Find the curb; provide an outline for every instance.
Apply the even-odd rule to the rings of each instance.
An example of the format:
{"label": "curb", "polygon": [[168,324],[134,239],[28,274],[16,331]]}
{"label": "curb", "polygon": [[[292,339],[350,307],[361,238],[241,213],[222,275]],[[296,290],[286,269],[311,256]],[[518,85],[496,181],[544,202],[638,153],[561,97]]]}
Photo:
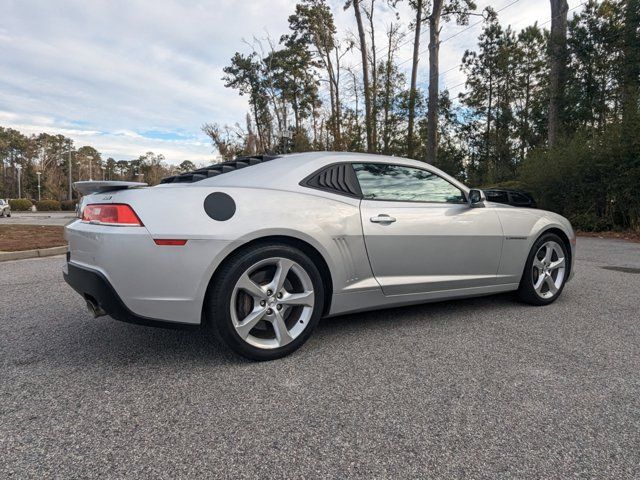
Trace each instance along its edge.
{"label": "curb", "polygon": [[31,250],[12,252],[0,252],[0,262],[5,261],[14,260],[18,260],[34,258],[45,257],[65,254],[67,251],[67,245],[63,246],[48,248]]}

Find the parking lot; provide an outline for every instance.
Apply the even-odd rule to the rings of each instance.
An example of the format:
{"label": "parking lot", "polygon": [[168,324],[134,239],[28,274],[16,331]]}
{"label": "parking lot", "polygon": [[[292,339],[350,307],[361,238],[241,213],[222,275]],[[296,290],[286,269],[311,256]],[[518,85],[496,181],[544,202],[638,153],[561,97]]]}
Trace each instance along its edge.
{"label": "parking lot", "polygon": [[[61,280],[62,257],[0,263],[0,478],[214,477],[219,478],[462,478],[638,478],[640,474],[640,245],[621,241],[580,238],[576,275],[556,304],[542,308],[519,305],[511,294],[374,312],[323,320],[309,342],[292,356],[270,363],[251,363],[233,355],[207,334],[139,327],[104,318],[91,320],[80,297]],[[601,267],[628,267],[625,271]]]}
{"label": "parking lot", "polygon": [[55,211],[51,212],[21,212],[13,211],[11,217],[0,218],[0,225],[9,225],[13,224],[30,225],[55,225],[64,226],[76,217],[75,212],[66,211],[62,212]]}

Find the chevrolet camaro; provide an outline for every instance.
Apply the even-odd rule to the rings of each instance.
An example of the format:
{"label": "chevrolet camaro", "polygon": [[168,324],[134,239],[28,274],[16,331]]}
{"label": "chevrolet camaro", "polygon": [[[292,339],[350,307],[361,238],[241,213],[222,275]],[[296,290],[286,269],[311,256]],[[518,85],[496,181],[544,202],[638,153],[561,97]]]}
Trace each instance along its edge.
{"label": "chevrolet camaro", "polygon": [[404,305],[514,291],[522,301],[536,306],[554,303],[573,274],[576,239],[570,223],[560,215],[546,211],[488,202],[481,190],[471,189],[430,164],[401,158],[363,154],[318,152],[277,156],[244,157],[167,178],[153,188],[136,182],[79,182],[74,185],[83,196],[76,219],[64,229],[69,246],[63,278],[83,297],[94,316],[107,315],[119,320],[153,326],[212,327],[230,348],[243,356],[258,360],[274,359],[292,353],[307,340],[321,317]]}

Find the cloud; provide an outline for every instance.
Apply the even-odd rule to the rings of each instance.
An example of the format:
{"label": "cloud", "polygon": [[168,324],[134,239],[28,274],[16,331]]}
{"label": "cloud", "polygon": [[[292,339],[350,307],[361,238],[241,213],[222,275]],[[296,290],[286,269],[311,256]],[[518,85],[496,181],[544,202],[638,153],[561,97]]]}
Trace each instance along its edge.
{"label": "cloud", "polygon": [[[133,158],[148,150],[163,154],[173,163],[188,159],[204,161],[213,157],[211,145],[199,129],[203,123],[213,121],[229,124],[243,120],[248,107],[246,98],[225,87],[221,79],[224,67],[235,51],[249,51],[246,41],[269,34],[275,41],[287,30],[287,17],[293,12],[295,2],[291,0],[261,0],[242,2],[235,0],[126,0],[55,0],[0,1],[0,50],[2,54],[0,73],[0,124],[32,133],[43,131],[68,134],[79,144],[92,144],[107,156]],[[499,14],[502,21],[520,28],[535,21],[548,19],[547,2],[521,0]],[[473,48],[480,31],[480,26],[466,30],[441,46],[441,72],[451,69],[459,63],[465,48]],[[352,10],[343,11],[344,0],[330,0],[340,36],[356,31]],[[384,1],[379,1],[376,12],[377,48],[384,46],[384,30],[394,16]],[[450,87],[464,80],[460,71],[454,69],[441,77],[441,87]],[[401,61],[411,58],[412,36],[410,31],[399,57]],[[405,2],[401,2],[399,11],[403,24],[409,24],[412,14]],[[427,53],[420,58],[419,83],[426,84]],[[508,0],[478,2],[481,8],[490,3],[497,10],[513,2]],[[447,23],[443,30],[443,38],[466,28]],[[354,50],[345,63],[359,64],[359,52]],[[425,53],[428,36],[425,27],[422,42]],[[570,0],[570,8],[579,4],[579,0]],[[411,61],[402,65],[408,72]]]}
{"label": "cloud", "polygon": [[187,159],[197,163],[203,163],[210,162],[215,156],[209,143],[194,136],[190,137],[183,134],[176,139],[172,133],[163,135],[161,131],[142,134],[133,131],[125,130],[104,131],[79,128],[75,126],[56,122],[53,118],[23,116],[0,111],[0,125],[9,125],[27,135],[45,132],[52,134],[61,134],[73,139],[75,147],[80,147],[85,145],[98,146],[104,158],[112,157],[119,159],[134,158],[148,151],[152,151],[157,154],[162,154],[173,163]]}
{"label": "cloud", "polygon": [[[221,79],[223,67],[235,51],[246,48],[242,39],[256,32],[273,31],[276,36],[284,29],[291,5],[289,1],[249,2],[221,1],[216,2],[144,1],[102,1],[82,2],[69,0],[49,1],[26,0],[0,3],[0,49],[3,53],[0,71],[0,110],[4,111],[1,124],[29,131],[68,132],[78,143],[91,142],[107,155],[131,158],[147,150],[164,151],[170,161],[213,158],[212,147],[200,130],[202,123],[212,121],[231,123],[243,119],[247,108],[246,99],[225,88]],[[87,132],[78,132],[69,125],[84,125]],[[121,131],[135,132],[137,137],[121,135]]]}

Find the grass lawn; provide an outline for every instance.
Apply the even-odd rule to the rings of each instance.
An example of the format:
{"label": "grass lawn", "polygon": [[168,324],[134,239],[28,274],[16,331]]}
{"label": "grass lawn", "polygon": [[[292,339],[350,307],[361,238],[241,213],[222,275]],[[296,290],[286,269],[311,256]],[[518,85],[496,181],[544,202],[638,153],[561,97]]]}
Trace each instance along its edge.
{"label": "grass lawn", "polygon": [[47,248],[66,245],[66,241],[63,236],[64,227],[60,226],[9,225],[0,225],[0,251],[18,251]]}

